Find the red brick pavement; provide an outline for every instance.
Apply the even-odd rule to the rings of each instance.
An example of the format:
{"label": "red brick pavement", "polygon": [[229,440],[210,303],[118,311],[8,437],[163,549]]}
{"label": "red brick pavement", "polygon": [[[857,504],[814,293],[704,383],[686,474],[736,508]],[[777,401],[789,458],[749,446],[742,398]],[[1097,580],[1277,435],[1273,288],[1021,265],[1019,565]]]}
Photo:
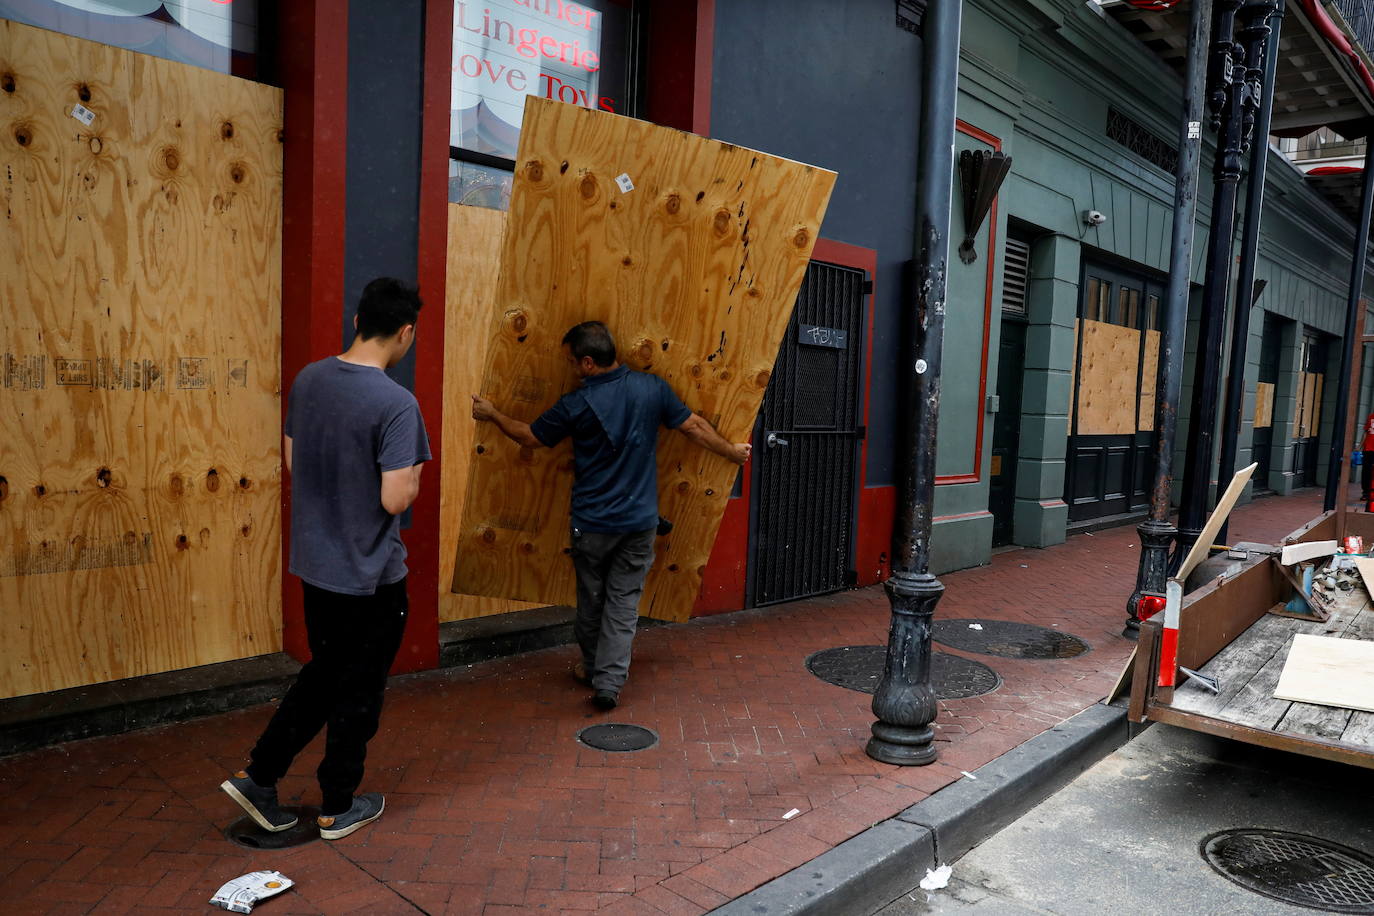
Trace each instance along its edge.
{"label": "red brick pavement", "polygon": [[[699,914],[780,875],[906,807],[1095,702],[1110,688],[1131,648],[1118,634],[1136,569],[1137,535],[1128,527],[1073,538],[1059,548],[1003,552],[987,567],[949,574],[938,616],[999,618],[1056,627],[1084,638],[1094,651],[1067,660],[1035,661],[986,658],[1005,683],[986,696],[942,702],[936,726],[941,759],[927,768],[894,768],[874,762],[862,752],[870,723],[869,696],[822,683],[803,668],[804,657],[822,648],[885,642],[888,616],[884,593],[874,588],[643,631],[622,706],[609,717],[594,713],[569,677],[566,648],[394,680],[363,788],[387,793],[387,813],[378,823],[344,840],[276,852],[244,850],[222,837],[237,811],[216,787],[226,772],[236,768],[271,710],[266,706],[127,735],[77,742],[0,761],[0,898],[7,913],[196,912],[223,881],[251,870],[276,867],[297,881],[296,889],[261,906],[262,913],[511,913],[528,911]],[[1234,539],[1273,540],[1316,515],[1320,494],[1306,490],[1295,497],[1266,499],[1236,511]],[[633,754],[594,752],[573,740],[577,729],[605,718],[649,726],[662,737],[655,749]],[[316,742],[280,787],[286,803],[316,803],[312,773],[322,751]]]}

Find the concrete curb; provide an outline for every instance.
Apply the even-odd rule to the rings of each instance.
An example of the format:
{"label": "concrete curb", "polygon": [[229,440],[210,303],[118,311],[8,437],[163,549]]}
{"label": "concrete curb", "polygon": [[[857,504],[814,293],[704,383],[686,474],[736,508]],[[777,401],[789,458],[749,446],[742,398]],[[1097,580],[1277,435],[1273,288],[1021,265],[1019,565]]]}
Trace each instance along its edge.
{"label": "concrete curb", "polygon": [[914,888],[928,867],[956,860],[987,837],[1006,826],[1128,740],[1126,709],[1097,703],[976,770],[976,779],[963,779],[799,867],[713,911],[722,916],[755,916],[759,914],[851,914],[872,912]]}

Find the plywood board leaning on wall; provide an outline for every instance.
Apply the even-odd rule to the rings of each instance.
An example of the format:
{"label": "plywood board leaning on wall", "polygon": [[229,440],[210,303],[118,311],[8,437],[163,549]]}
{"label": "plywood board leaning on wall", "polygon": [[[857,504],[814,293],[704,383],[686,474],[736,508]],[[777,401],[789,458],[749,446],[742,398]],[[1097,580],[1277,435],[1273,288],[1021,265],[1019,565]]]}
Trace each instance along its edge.
{"label": "plywood board leaning on wall", "polygon": [[1084,319],[1081,323],[1081,352],[1078,363],[1077,435],[1109,435],[1132,434],[1136,432],[1138,407],[1136,381],[1140,362],[1141,332],[1131,328],[1099,321]]}
{"label": "plywood board leaning on wall", "polygon": [[[686,402],[733,442],[748,439],[833,187],[833,172],[604,112],[532,98],[526,104],[497,294],[488,326],[491,340],[481,392],[517,419],[530,421],[576,382],[559,349],[566,328],[585,319],[603,320],[617,337],[623,363],[662,376]],[[572,457],[567,441],[553,450],[523,451],[483,423],[474,448],[454,579],[454,591],[552,603],[574,602],[572,566],[566,559]],[[644,615],[680,620],[689,616],[737,468],[668,431],[659,438],[660,511],[677,526],[655,544],[658,557],[639,608]]]}
{"label": "plywood board leaning on wall", "polygon": [[[0,192],[8,212],[0,224],[0,429],[0,696],[15,696],[262,654],[280,649],[280,266],[282,93],[272,87],[0,20]],[[94,115],[88,124],[72,114],[78,103]]]}
{"label": "plywood board leaning on wall", "polygon": [[447,275],[445,314],[444,413],[441,477],[441,568],[439,582],[439,620],[443,622],[486,616],[539,606],[505,599],[455,594],[450,591],[469,469],[476,436],[476,423],[470,417],[470,395],[480,390],[488,340],[487,334],[497,283],[502,239],[506,222],[505,212],[450,203],[448,220]]}

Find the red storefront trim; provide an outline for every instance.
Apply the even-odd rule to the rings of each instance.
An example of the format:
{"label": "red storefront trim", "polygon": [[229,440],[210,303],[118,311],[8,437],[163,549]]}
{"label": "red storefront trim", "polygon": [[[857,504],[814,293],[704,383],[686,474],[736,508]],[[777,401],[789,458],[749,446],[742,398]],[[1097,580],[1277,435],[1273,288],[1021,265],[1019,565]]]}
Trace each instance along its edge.
{"label": "red storefront trim", "polygon": [[[346,183],[347,79],[347,14],[343,6],[318,0],[282,4],[279,33],[281,37],[279,65],[285,96],[282,251],[282,418],[284,423],[287,392],[297,373],[309,362],[340,351],[343,290]],[[309,658],[299,579],[285,572],[289,560],[290,520],[289,484],[283,466],[282,586],[284,650],[300,661]]]}
{"label": "red storefront trim", "polygon": [[[990,330],[994,308],[994,271],[997,253],[997,201],[995,198],[988,217],[989,225],[987,248],[985,255],[986,271],[983,332],[981,346],[976,435],[972,471],[960,474],[936,476],[936,486],[976,483],[982,480],[983,450],[986,414],[986,395],[990,340]],[[1001,139],[958,119],[956,123],[956,131],[988,145],[995,150],[1001,150]],[[951,229],[956,223],[952,213]],[[955,234],[951,231],[951,243]]]}

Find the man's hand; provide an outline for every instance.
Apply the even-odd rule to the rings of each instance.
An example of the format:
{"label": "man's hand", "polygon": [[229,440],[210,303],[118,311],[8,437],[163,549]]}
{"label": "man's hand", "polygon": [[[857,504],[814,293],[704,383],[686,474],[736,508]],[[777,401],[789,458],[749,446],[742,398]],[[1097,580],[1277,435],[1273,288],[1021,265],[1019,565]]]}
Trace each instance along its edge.
{"label": "man's hand", "polygon": [[490,421],[494,419],[497,412],[493,404],[488,400],[474,394],[475,395],[471,395],[472,403],[472,416],[474,420],[481,421]]}
{"label": "man's hand", "polygon": [[737,464],[742,465],[748,460],[753,447],[747,443],[730,443],[725,439],[700,415],[694,413],[676,429],[698,445]]}
{"label": "man's hand", "polygon": [[489,421],[495,423],[503,434],[525,448],[536,449],[544,447],[543,443],[532,434],[529,424],[512,419],[501,412],[488,400],[476,395],[472,395],[472,417],[478,421]]}

